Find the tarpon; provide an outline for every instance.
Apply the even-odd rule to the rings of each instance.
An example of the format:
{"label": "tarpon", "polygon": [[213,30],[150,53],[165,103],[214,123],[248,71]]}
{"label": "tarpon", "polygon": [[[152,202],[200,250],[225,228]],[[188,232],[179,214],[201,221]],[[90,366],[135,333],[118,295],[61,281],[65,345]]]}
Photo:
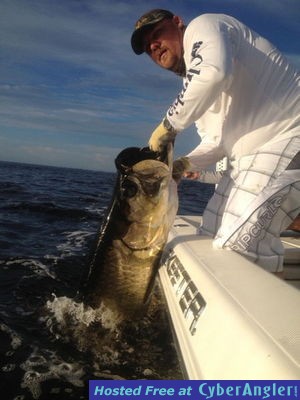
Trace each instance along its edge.
{"label": "tarpon", "polygon": [[118,172],[111,204],[107,211],[106,216],[98,232],[96,241],[89,265],[88,275],[84,287],[84,302],[95,308],[103,304],[119,315],[127,318],[136,317],[144,310],[150,293],[159,264],[162,252],[167,240],[168,234],[175,217],[178,206],[177,186],[172,177],[172,166],[173,146],[169,145],[164,157],[146,148],[128,148],[124,150],[116,157],[115,164]]}

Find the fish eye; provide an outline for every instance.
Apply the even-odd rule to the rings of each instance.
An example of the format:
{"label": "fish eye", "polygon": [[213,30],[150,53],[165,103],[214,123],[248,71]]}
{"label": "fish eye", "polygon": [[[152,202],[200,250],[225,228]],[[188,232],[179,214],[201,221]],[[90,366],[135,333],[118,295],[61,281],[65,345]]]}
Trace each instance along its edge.
{"label": "fish eye", "polygon": [[135,196],[138,190],[138,189],[137,185],[133,182],[129,180],[124,180],[126,181],[123,181],[122,185],[121,189],[122,188],[123,195],[130,198]]}

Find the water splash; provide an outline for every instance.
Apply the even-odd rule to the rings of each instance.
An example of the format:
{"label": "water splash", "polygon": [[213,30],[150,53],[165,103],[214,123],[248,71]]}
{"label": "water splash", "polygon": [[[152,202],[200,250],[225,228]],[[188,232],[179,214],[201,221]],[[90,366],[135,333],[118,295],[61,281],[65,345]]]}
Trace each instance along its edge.
{"label": "water splash", "polygon": [[21,384],[21,388],[26,388],[31,392],[33,399],[38,399],[42,393],[42,389],[41,384],[51,379],[57,379],[69,383],[73,386],[80,387],[84,386],[83,378],[85,374],[83,367],[78,363],[69,363],[64,361],[56,352],[47,350],[40,350],[36,347],[25,362],[19,366],[25,371]]}
{"label": "water splash", "polygon": [[90,355],[90,362],[94,369],[94,375],[100,374],[105,380],[105,374],[111,378],[115,376],[122,377],[126,379],[173,379],[182,375],[177,362],[176,355],[164,310],[161,306],[161,299],[154,295],[146,316],[136,321],[124,320],[121,316],[116,314],[102,303],[97,310],[85,305],[67,297],[53,297],[46,305],[48,313],[44,318],[44,322],[51,333],[56,339],[71,344],[79,351]]}

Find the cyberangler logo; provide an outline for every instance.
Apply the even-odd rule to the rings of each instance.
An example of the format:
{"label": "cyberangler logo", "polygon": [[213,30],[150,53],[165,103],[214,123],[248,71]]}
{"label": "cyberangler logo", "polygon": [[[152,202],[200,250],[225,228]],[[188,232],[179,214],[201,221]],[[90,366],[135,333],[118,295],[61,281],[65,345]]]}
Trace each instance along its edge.
{"label": "cyberangler logo", "polygon": [[266,203],[265,209],[257,220],[248,230],[249,231],[245,233],[238,238],[231,247],[235,251],[242,250],[244,251],[248,249],[253,241],[258,238],[262,231],[270,222],[276,213],[281,204],[283,199],[283,195],[279,195],[272,198]]}
{"label": "cyberangler logo", "polygon": [[230,381],[213,383],[205,382],[200,384],[199,389],[200,398],[206,400],[214,400],[219,398],[221,400],[229,400],[230,398],[234,400],[251,399],[263,400],[271,398],[272,399],[280,399],[287,400],[288,398],[292,399],[298,397],[298,385],[293,381],[279,381],[275,382],[261,381],[242,382],[233,384],[230,384]]}

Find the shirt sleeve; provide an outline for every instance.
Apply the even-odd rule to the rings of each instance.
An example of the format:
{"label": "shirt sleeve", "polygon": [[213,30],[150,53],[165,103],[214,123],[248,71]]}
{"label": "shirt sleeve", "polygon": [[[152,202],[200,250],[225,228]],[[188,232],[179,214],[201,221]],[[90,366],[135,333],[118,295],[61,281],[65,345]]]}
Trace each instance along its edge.
{"label": "shirt sleeve", "polygon": [[223,172],[219,171],[212,171],[202,170],[198,178],[198,181],[202,182],[202,183],[217,184],[219,183],[223,175]]}
{"label": "shirt sleeve", "polygon": [[230,38],[230,28],[222,21],[221,17],[210,14],[204,14],[192,21],[186,29],[184,40],[184,49],[187,72],[183,82],[183,88],[167,112],[167,119],[176,131],[180,131],[186,128],[201,117],[209,108],[214,102],[220,94],[230,83],[233,66],[232,45]]}
{"label": "shirt sleeve", "polygon": [[212,166],[218,161],[222,159],[225,155],[224,149],[220,146],[212,142],[208,141],[204,139],[196,148],[186,155],[188,157],[191,164],[191,169],[194,171],[200,171],[210,166]]}

